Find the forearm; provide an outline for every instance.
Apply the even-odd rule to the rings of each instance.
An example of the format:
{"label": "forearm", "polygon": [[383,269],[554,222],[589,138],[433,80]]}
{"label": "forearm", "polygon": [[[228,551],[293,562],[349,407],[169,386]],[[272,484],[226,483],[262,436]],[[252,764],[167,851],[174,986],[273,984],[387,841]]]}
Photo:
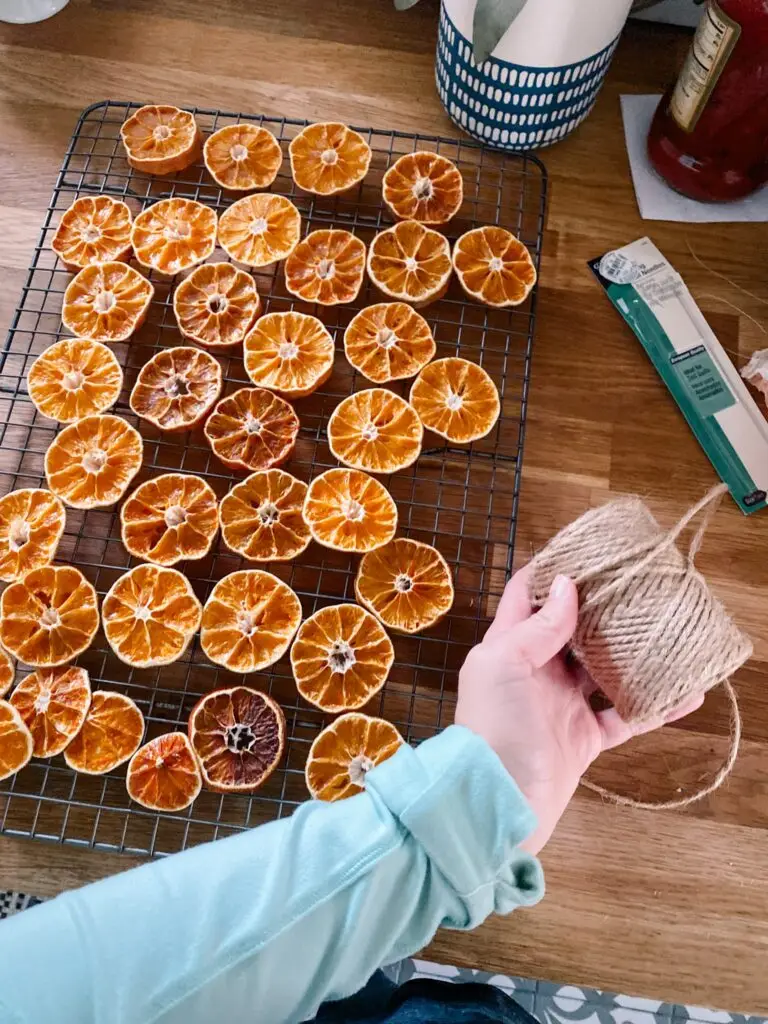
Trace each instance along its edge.
{"label": "forearm", "polygon": [[493,911],[504,913],[540,898],[543,888],[539,862],[515,849],[535,825],[532,813],[490,748],[468,731],[454,727],[414,751],[407,747],[369,775],[366,794],[336,805],[305,804],[292,818],[119,875],[12,918],[0,928],[0,1020],[31,1024],[50,1019],[62,1024],[209,1022],[300,1021],[312,1015],[320,1003],[358,991],[375,969],[423,947],[439,927],[472,928]]}

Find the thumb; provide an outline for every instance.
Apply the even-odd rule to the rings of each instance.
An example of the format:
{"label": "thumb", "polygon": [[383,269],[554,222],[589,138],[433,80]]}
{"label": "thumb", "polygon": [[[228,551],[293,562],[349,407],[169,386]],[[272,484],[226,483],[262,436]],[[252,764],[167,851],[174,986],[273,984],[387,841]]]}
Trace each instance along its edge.
{"label": "thumb", "polygon": [[535,668],[541,668],[556,656],[572,637],[576,627],[578,611],[578,596],[575,584],[567,576],[557,575],[553,581],[548,598],[540,610],[510,630],[509,641],[517,658]]}

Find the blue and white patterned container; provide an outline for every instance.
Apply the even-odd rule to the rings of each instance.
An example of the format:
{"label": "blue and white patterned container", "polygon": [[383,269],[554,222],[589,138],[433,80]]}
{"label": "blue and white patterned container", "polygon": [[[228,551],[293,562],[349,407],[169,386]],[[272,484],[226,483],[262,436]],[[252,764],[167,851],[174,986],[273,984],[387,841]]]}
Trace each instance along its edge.
{"label": "blue and white patterned container", "polygon": [[632,0],[530,0],[497,46],[491,57],[478,67],[472,55],[471,37],[475,0],[442,0],[436,59],[437,91],[452,120],[470,135],[492,147],[506,150],[523,151],[550,145],[571,133],[590,113],[610,63]]}

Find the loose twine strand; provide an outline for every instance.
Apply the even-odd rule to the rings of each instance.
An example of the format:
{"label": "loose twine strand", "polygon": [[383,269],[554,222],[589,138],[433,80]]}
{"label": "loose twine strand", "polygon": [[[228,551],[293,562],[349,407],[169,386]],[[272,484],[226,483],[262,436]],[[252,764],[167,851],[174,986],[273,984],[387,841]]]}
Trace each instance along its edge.
{"label": "loose twine strand", "polygon": [[[720,483],[692,506],[668,532],[661,531],[645,505],[637,499],[619,500],[587,513],[555,536],[533,560],[532,602],[541,605],[557,572],[572,576],[582,597],[572,650],[627,721],[662,723],[676,707],[722,682],[730,703],[730,742],[726,759],[713,778],[688,795],[657,802],[640,800],[620,794],[584,779],[582,785],[613,803],[644,809],[670,809],[688,806],[719,788],[732,770],[738,753],[742,727],[736,696],[728,676],[752,654],[752,643],[735,626],[693,563],[705,533],[728,487]],[[690,541],[685,558],[675,544],[683,532],[703,511],[703,516]],[[631,543],[639,533],[641,540]]]}

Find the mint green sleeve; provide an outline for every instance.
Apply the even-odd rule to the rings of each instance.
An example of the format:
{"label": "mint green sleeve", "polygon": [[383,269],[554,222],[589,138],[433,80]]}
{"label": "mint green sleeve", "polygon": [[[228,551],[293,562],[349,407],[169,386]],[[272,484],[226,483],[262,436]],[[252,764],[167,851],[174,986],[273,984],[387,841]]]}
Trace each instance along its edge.
{"label": "mint green sleeve", "polygon": [[376,969],[423,948],[439,928],[472,929],[493,912],[504,914],[542,898],[543,880],[539,861],[516,848],[536,825],[531,809],[486,742],[464,728],[454,726],[415,749],[407,747],[368,774],[366,793],[337,804],[306,803],[292,817],[114,876],[12,917],[0,925],[0,1021],[4,1024],[157,1024],[251,1024],[301,1021],[314,1015],[320,1003],[358,992]]}

